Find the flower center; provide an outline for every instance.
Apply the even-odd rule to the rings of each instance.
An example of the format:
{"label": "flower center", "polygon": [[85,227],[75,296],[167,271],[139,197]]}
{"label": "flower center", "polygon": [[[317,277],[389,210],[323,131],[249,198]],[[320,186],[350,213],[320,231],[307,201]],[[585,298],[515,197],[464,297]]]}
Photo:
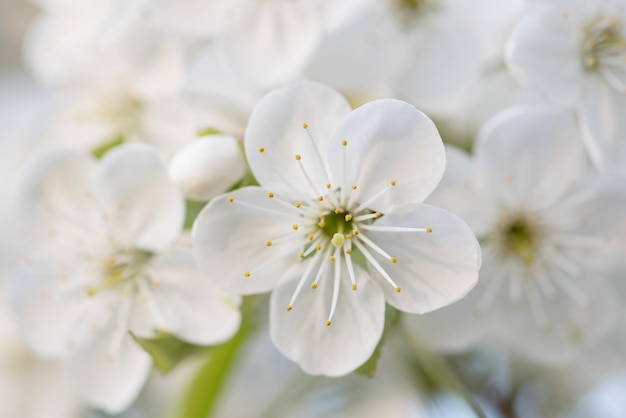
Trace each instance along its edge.
{"label": "flower center", "polygon": [[504,214],[491,239],[496,243],[499,252],[505,256],[511,256],[517,258],[527,265],[533,264],[539,244],[543,240],[543,235],[540,231],[537,219],[533,215],[519,213],[513,214]]}
{"label": "flower center", "polygon": [[416,24],[421,19],[436,10],[438,6],[436,0],[391,0],[393,10],[398,20],[402,26],[408,29]]}
{"label": "flower center", "polygon": [[120,251],[102,260],[102,275],[103,279],[94,287],[90,287],[86,290],[87,296],[95,296],[97,293],[115,288],[123,284],[131,281],[143,274],[143,267],[152,255],[150,252],[134,249],[130,250]]}
{"label": "flower center", "polygon": [[[618,68],[623,70],[626,65],[626,37],[624,33],[624,26],[623,22],[611,17],[597,18],[590,22],[585,28],[585,34],[583,43],[581,49],[584,68],[588,71],[608,70],[612,72],[614,69]],[[606,78],[610,76],[605,73],[601,74]],[[610,84],[614,84],[613,80],[607,80]],[[620,89],[623,93],[622,85],[620,82]]]}

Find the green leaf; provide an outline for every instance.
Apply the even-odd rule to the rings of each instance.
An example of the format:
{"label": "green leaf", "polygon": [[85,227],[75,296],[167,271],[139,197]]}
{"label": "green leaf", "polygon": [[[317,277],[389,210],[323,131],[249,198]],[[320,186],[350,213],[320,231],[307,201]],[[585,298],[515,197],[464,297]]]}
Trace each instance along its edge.
{"label": "green leaf", "polygon": [[152,357],[155,368],[161,373],[166,374],[173,370],[180,362],[191,356],[200,352],[210,350],[210,347],[205,347],[193,345],[180,340],[172,335],[165,332],[160,332],[153,338],[140,338],[131,333],[132,338]]}
{"label": "green leaf", "polygon": [[382,348],[386,341],[389,331],[395,327],[398,322],[400,315],[397,310],[389,305],[386,305],[385,314],[385,323],[383,333],[381,338],[371,357],[362,365],[357,370],[356,368],[355,373],[364,377],[371,378],[375,376],[377,369],[377,364],[382,352]]}
{"label": "green leaf", "polygon": [[97,147],[90,152],[96,159],[99,159],[110,150],[124,143],[124,139],[122,135],[118,135],[113,138],[109,141]]}

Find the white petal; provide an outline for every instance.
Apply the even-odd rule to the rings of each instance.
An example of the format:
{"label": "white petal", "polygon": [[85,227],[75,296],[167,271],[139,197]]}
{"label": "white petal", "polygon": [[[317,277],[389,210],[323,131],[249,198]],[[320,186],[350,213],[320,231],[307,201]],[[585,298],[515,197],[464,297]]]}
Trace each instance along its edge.
{"label": "white petal", "polygon": [[11,302],[23,335],[30,347],[42,356],[55,357],[72,352],[90,342],[94,337],[94,331],[101,329],[111,322],[115,310],[118,304],[116,292],[104,292],[91,297],[87,296],[87,289],[98,281],[100,277],[94,266],[87,265],[79,260],[74,260],[61,268],[57,263],[47,262],[37,262],[20,269],[12,283],[11,294]]}
{"label": "white petal", "polygon": [[579,99],[582,91],[584,76],[582,58],[580,51],[581,29],[578,25],[576,20],[563,18],[563,10],[553,7],[535,7],[533,13],[528,13],[519,23],[511,35],[505,51],[507,63],[512,72],[524,83],[536,87],[553,102],[565,106],[573,106]]}
{"label": "white petal", "polygon": [[270,330],[273,341],[285,356],[298,363],[305,373],[315,375],[340,376],[349,373],[366,361],[372,354],[382,334],[384,323],[384,313],[385,307],[383,295],[376,283],[368,279],[360,269],[356,269],[358,288],[355,292],[351,290],[347,269],[343,267],[337,307],[330,326],[325,324],[329,314],[332,297],[334,277],[332,273],[323,277],[317,289],[305,288],[297,298],[291,311],[287,312],[285,308],[292,296],[298,281],[291,281],[280,286],[271,294]]}
{"label": "white petal", "polygon": [[[516,308],[510,306],[501,313],[502,320],[498,332],[502,342],[512,349],[536,362],[551,365],[562,365],[575,360],[582,352],[598,343],[610,332],[618,315],[619,303],[612,291],[598,276],[573,283],[589,298],[589,304],[579,304],[572,301],[567,295],[560,291],[555,300],[542,300],[548,321],[548,328],[539,327],[533,320],[529,302]],[[534,282],[525,281],[524,289],[527,295],[538,291]],[[566,280],[574,280],[570,277]]]}
{"label": "white petal", "polygon": [[191,252],[180,250],[172,250],[153,258],[145,269],[150,281],[139,293],[139,301],[134,307],[135,319],[141,321],[138,330],[133,323],[130,327],[137,335],[151,337],[156,329],[169,332],[186,341],[201,345],[210,345],[225,341],[238,330],[240,322],[240,314],[237,307],[238,301],[217,289],[197,270]]}
{"label": "white petal", "polygon": [[132,339],[126,330],[110,327],[107,331],[100,334],[99,338],[79,352],[75,353],[68,361],[70,376],[78,394],[87,404],[110,413],[118,413],[126,409],[134,400],[148,377],[152,363],[150,356],[139,347]]}
{"label": "white petal", "polygon": [[[249,187],[234,191],[230,196],[224,195],[216,197],[199,214],[193,226],[194,256],[202,272],[217,286],[227,291],[242,294],[262,293],[273,289],[282,277],[286,276],[291,268],[301,269],[298,253],[303,250],[298,246],[306,241],[305,232],[293,230],[292,226],[301,220],[294,205],[280,200],[280,196],[269,198],[266,191],[257,187]],[[266,247],[267,242],[285,236],[289,237],[285,240]],[[249,277],[244,276],[246,272],[250,273]],[[228,201],[231,196],[233,201]]]}
{"label": "white petal", "polygon": [[475,164],[465,152],[452,146],[446,146],[446,169],[441,182],[432,194],[427,198],[427,203],[447,210],[458,216],[469,225],[477,236],[483,236],[492,226],[493,219],[496,219],[498,209],[495,201],[490,194],[476,185],[474,180]]}
{"label": "white petal", "polygon": [[477,281],[481,258],[478,243],[469,226],[450,212],[425,204],[405,205],[385,214],[382,218],[373,223],[373,227],[391,227],[432,228],[432,232],[386,232],[365,230],[360,232],[398,261],[395,263],[368,249],[395,283],[402,289],[397,293],[395,287],[386,282],[373,266],[369,267],[370,274],[377,278],[388,303],[401,310],[411,313],[425,313],[445,306],[463,297],[473,288]]}
{"label": "white petal", "polygon": [[623,170],[626,163],[626,142],[624,138],[626,134],[626,120],[623,116],[626,111],[626,92],[618,92],[597,76],[590,76],[585,88],[584,97],[579,107],[580,121],[589,154],[598,168],[603,171],[613,171]]}
{"label": "white petal", "polygon": [[[432,121],[425,115],[406,102],[388,99],[374,101],[355,109],[345,120],[333,136],[328,148],[328,157],[333,177],[339,181],[343,180],[340,185],[346,191],[354,184],[358,186],[354,198],[355,202],[365,201],[383,189],[389,187],[390,181],[395,180],[397,185],[375,202],[376,209],[383,212],[397,205],[412,202],[421,202],[429,195],[439,182],[445,169],[445,154],[443,144],[436,128]],[[345,147],[341,144],[345,139],[348,143]]]}
{"label": "white petal", "polygon": [[212,36],[225,28],[228,24],[232,24],[233,16],[235,20],[240,13],[241,2],[230,0],[214,0],[210,1],[198,0],[157,0],[152,2],[150,12],[152,13],[151,18],[161,27],[187,37],[205,37]]}
{"label": "white petal", "polygon": [[[326,174],[327,170],[325,161],[328,143],[332,134],[351,110],[347,101],[337,92],[321,84],[310,82],[301,82],[270,92],[260,100],[249,119],[244,142],[247,157],[253,173],[261,185],[276,193],[299,199],[316,196],[307,186],[308,181],[294,155],[299,154],[305,171],[321,195],[328,179]],[[302,124],[307,124],[306,130]]]}
{"label": "white petal", "polygon": [[166,248],[175,240],[181,231],[184,218],[184,202],[180,193],[174,185],[170,183],[165,166],[158,154],[150,147],[140,144],[131,144],[116,148],[105,155],[97,169],[94,192],[98,198],[109,224],[110,232],[117,244],[151,250]]}
{"label": "white petal", "polygon": [[558,199],[568,188],[571,184],[582,176],[586,168],[586,161],[580,133],[575,121],[570,114],[556,107],[541,106],[517,107],[503,111],[488,122],[479,134],[476,146],[477,182],[479,187],[488,187],[501,202],[515,208],[524,207],[543,207]]}
{"label": "white petal", "polygon": [[246,161],[237,139],[229,135],[212,135],[208,137],[194,141],[176,153],[169,163],[168,172],[173,182],[179,186],[187,198],[200,201],[207,201],[226,190],[240,180],[246,174]]}
{"label": "white petal", "polygon": [[321,27],[317,10],[310,2],[282,2],[261,2],[246,8],[236,23],[217,38],[216,43],[217,50],[234,70],[241,73],[245,78],[261,86],[268,87],[281,85],[297,76],[313,54],[321,36]]}

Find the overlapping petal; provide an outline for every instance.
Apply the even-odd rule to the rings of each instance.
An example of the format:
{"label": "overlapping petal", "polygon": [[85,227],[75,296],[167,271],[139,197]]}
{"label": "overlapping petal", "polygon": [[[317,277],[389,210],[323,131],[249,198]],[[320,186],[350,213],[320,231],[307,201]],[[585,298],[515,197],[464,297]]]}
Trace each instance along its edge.
{"label": "overlapping petal", "polygon": [[[365,201],[386,188],[390,187],[390,182],[395,180],[395,186],[388,192],[381,196],[372,207],[382,212],[405,203],[422,202],[432,191],[440,181],[445,168],[445,154],[443,144],[435,126],[429,118],[409,104],[398,100],[387,99],[371,102],[352,111],[334,133],[328,145],[327,155],[332,174],[343,190],[349,190],[354,185],[358,185],[353,198],[356,201]],[[343,140],[347,141],[347,145],[343,145]]]}

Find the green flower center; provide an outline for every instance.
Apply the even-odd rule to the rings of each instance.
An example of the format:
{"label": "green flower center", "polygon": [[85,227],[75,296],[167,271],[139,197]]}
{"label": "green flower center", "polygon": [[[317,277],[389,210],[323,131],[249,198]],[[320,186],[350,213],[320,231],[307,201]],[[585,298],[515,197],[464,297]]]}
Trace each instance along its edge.
{"label": "green flower center", "polygon": [[504,215],[493,236],[493,241],[497,246],[500,253],[505,256],[511,256],[519,259],[525,264],[529,265],[533,263],[535,259],[538,246],[543,237],[541,233],[537,220],[532,216],[524,214],[516,214],[512,215]]}
{"label": "green flower center", "polygon": [[337,234],[344,234],[352,232],[352,216],[346,212],[337,210],[323,216],[318,224],[324,235],[332,239]]}
{"label": "green flower center", "polygon": [[608,18],[598,18],[593,20],[584,28],[585,32],[584,41],[582,45],[582,55],[584,68],[589,71],[595,70],[600,65],[612,65],[614,61],[622,65],[626,63],[623,59],[626,52],[626,39],[623,33],[624,26],[622,22],[610,17]]}
{"label": "green flower center", "polygon": [[135,249],[128,251],[121,251],[103,260],[103,271],[102,275],[103,279],[94,287],[89,287],[86,292],[88,296],[93,296],[100,292],[112,289],[125,282],[131,281],[142,274],[144,266],[152,255],[151,253]]}

